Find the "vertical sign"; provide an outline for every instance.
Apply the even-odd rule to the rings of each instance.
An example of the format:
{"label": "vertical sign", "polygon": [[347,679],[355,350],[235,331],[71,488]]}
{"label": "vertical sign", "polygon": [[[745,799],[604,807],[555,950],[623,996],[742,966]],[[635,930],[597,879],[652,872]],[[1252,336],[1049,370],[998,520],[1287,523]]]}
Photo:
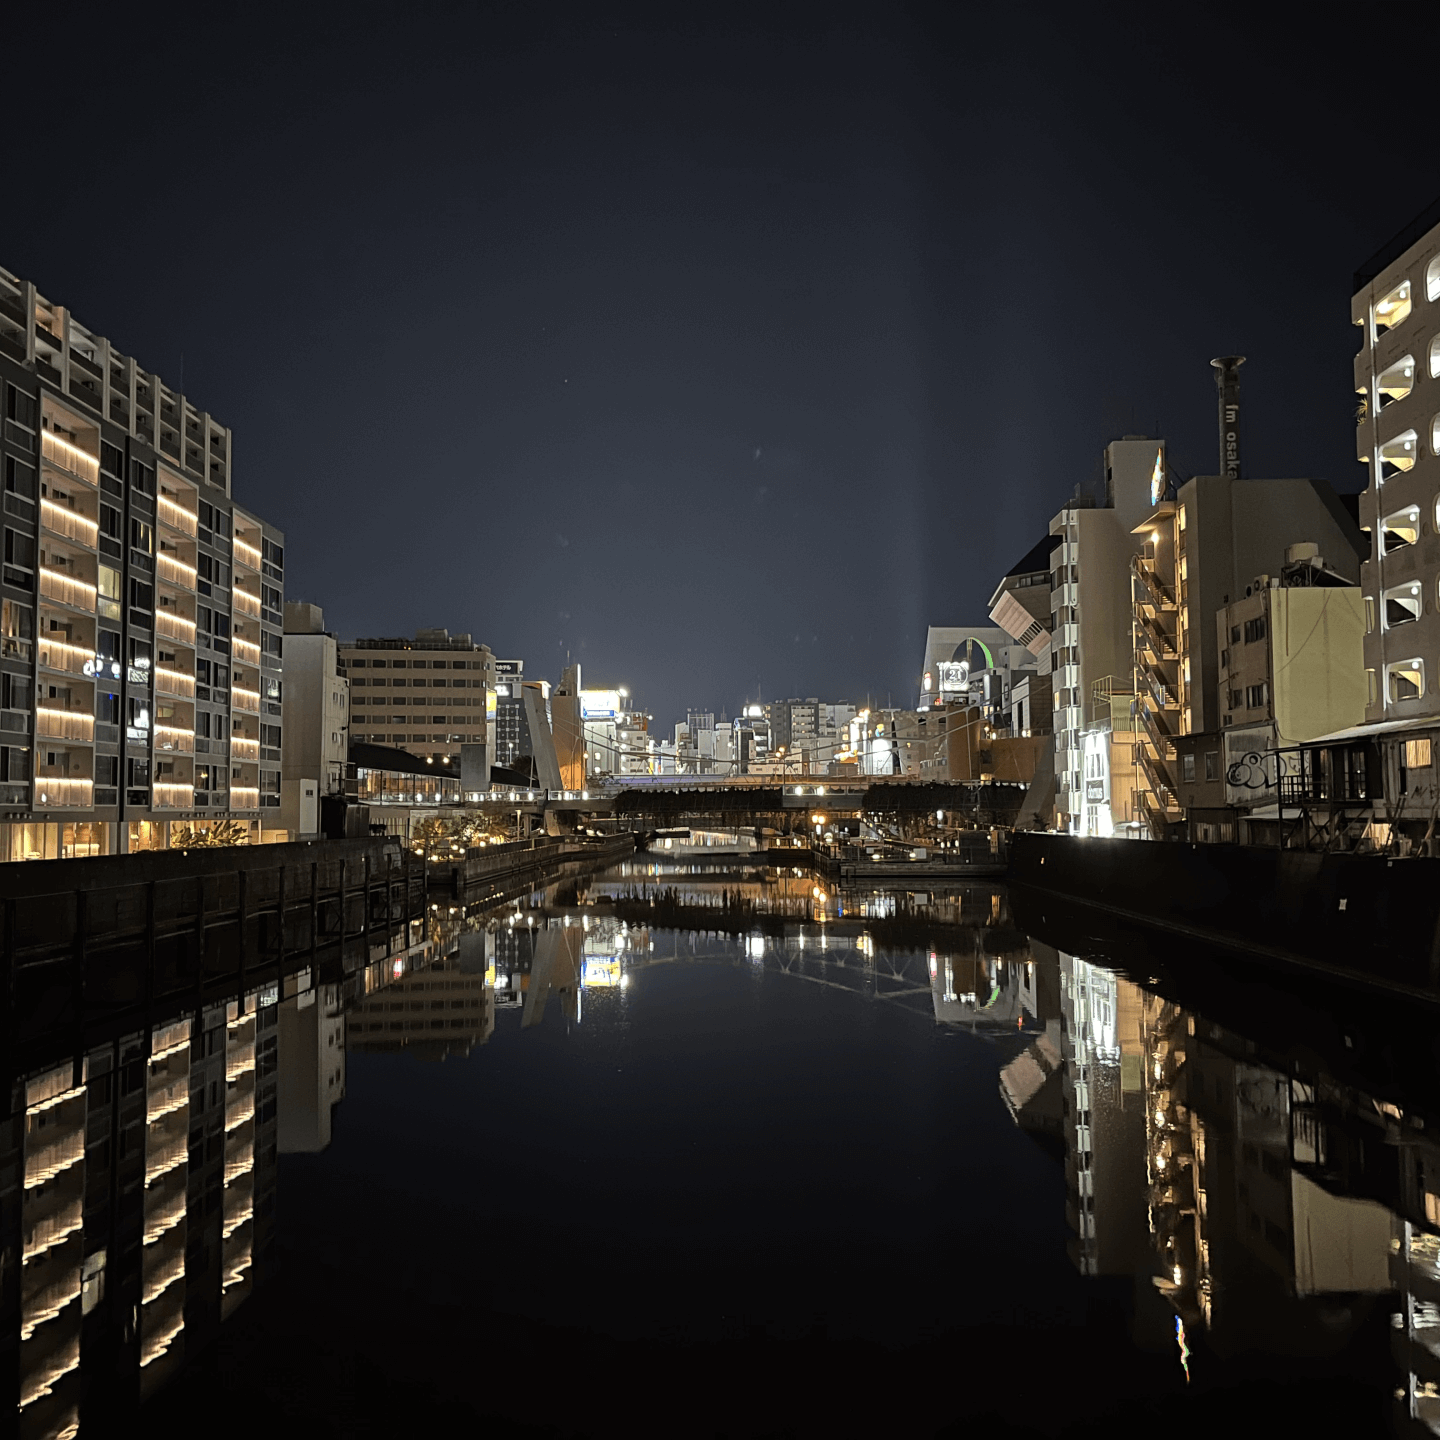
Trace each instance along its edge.
{"label": "vertical sign", "polygon": [[1231,479],[1239,479],[1241,474],[1240,425],[1240,389],[1238,372],[1246,357],[1240,356],[1227,356],[1214,359],[1210,362],[1215,369],[1218,398],[1220,474]]}

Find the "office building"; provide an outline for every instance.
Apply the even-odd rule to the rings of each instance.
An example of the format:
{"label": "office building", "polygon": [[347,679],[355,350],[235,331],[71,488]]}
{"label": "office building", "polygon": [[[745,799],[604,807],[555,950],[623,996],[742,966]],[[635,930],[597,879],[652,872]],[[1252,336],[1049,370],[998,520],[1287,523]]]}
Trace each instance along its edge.
{"label": "office building", "polygon": [[1053,692],[1049,663],[1052,616],[1050,590],[1050,557],[1061,542],[1057,535],[1046,535],[1003,576],[990,600],[990,620],[1034,656],[1035,669],[1023,669],[1012,678],[1008,703],[1008,723],[1011,736],[1022,738],[1053,732]]}
{"label": "office building", "polygon": [[306,602],[288,602],[284,610],[287,675],[283,706],[285,740],[282,767],[282,822],[292,839],[308,838],[322,832],[322,805],[325,798],[335,799],[344,795],[349,739],[349,681],[340,671],[336,636],[325,631],[322,609]]}
{"label": "office building", "polygon": [[339,648],[340,665],[350,684],[351,738],[399,748],[418,756],[450,757],[458,754],[463,743],[496,745],[496,660],[487,646],[476,644],[469,633],[450,634],[446,629],[421,629],[411,638],[371,638],[342,643]]}
{"label": "office building", "polygon": [[4,558],[0,594],[0,853],[6,859],[83,856],[165,847],[175,827],[204,829],[219,820],[236,821],[257,841],[279,829],[281,808],[283,535],[232,500],[232,432],[19,277],[0,269],[0,387],[3,391]]}
{"label": "office building", "polygon": [[517,768],[522,760],[533,755],[532,743],[523,699],[524,667],[522,660],[495,660],[496,717],[496,748],[492,763],[512,769]]}

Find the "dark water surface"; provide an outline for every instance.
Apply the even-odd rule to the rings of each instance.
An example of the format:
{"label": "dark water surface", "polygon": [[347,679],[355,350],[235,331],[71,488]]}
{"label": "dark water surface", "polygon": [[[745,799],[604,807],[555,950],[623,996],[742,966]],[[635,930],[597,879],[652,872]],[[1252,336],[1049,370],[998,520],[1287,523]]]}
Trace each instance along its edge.
{"label": "dark water surface", "polygon": [[1159,953],[1131,935],[1101,935],[987,885],[919,895],[872,889],[830,896],[812,879],[640,862],[484,916],[435,915],[427,963],[350,1001],[326,990],[278,1005],[280,1138],[271,1276],[140,1412],[146,1428],[228,1434],[844,1435],[1204,1433],[1239,1423],[1260,1433],[1422,1433],[1439,1413],[1440,1173],[1430,1016],[1397,1016],[1359,994],[1322,995],[1226,970],[1214,956]]}

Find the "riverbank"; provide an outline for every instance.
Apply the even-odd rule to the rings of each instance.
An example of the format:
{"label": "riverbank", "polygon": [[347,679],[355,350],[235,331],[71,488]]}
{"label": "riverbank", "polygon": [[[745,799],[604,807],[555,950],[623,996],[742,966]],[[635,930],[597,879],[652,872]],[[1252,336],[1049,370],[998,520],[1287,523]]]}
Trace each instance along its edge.
{"label": "riverbank", "polygon": [[1251,846],[1112,840],[1018,831],[1012,838],[1008,883],[1041,905],[1047,895],[1157,931],[1215,945],[1285,969],[1314,972],[1440,1001],[1440,860],[1315,853]]}

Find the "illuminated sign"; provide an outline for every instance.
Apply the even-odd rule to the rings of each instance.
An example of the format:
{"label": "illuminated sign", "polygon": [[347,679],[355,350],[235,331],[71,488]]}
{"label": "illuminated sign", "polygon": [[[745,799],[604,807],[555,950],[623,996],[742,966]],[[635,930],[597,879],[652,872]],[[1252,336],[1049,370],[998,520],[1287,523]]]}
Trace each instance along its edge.
{"label": "illuminated sign", "polygon": [[580,695],[581,715],[583,719],[615,719],[621,710],[620,696],[618,690],[581,690]]}
{"label": "illuminated sign", "polygon": [[1165,478],[1162,460],[1162,451],[1158,449],[1151,479],[1150,494],[1151,503],[1158,505],[1163,498],[1165,489]]}
{"label": "illuminated sign", "polygon": [[968,685],[969,675],[969,661],[958,662],[940,662],[937,667],[939,674],[941,693],[954,693],[964,691]]}
{"label": "illuminated sign", "polygon": [[487,722],[492,722],[496,719],[497,709],[497,690],[487,688],[486,695],[486,714]]}

